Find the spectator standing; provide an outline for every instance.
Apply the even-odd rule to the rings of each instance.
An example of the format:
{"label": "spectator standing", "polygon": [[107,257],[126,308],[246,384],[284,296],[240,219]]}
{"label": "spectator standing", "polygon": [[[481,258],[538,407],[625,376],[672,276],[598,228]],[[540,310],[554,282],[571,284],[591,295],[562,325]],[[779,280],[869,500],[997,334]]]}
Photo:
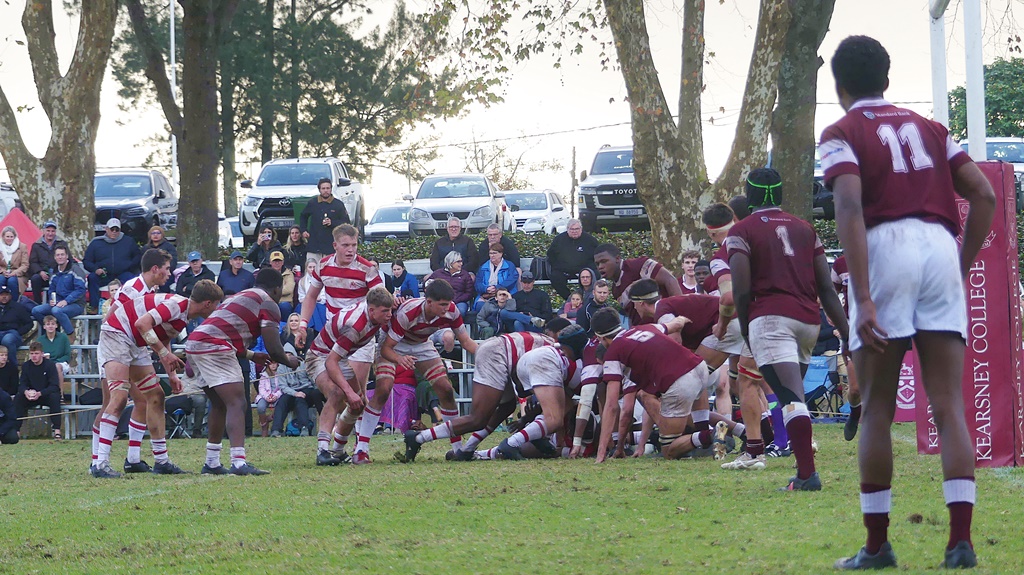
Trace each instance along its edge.
{"label": "spectator standing", "polygon": [[289,229],[288,238],[284,246],[285,266],[297,273],[302,270],[307,258],[307,244],[302,235],[301,229],[296,224]]}
{"label": "spectator standing", "polygon": [[244,261],[242,254],[236,250],[230,255],[229,264],[226,268],[222,269],[217,279],[217,285],[221,287],[224,293],[225,297],[234,295],[242,291],[254,287],[255,283],[255,278],[252,272],[243,269]]}
{"label": "spectator standing", "polygon": [[27,249],[21,242],[14,227],[9,225],[0,230],[0,268],[2,275],[2,281],[10,287],[15,301],[25,289],[27,281],[26,274],[29,268],[29,257]]}
{"label": "spectator standing", "polygon": [[[161,226],[155,225],[150,228],[148,235],[149,241],[141,247],[141,253],[151,249],[162,249],[168,252],[171,256],[172,268],[177,266],[178,258],[175,246],[165,238],[165,231]],[[164,285],[157,287],[155,291],[162,293],[172,293],[171,285],[175,282],[172,274]]]}
{"label": "spectator standing", "polygon": [[497,243],[501,244],[504,249],[503,258],[511,262],[516,269],[518,274],[522,275],[521,264],[521,258],[517,246],[511,238],[504,236],[501,227],[496,223],[491,223],[486,230],[486,239],[481,241],[478,248],[478,257],[477,261],[482,262],[486,261],[489,257],[489,253],[490,245]]}
{"label": "spectator standing", "polygon": [[[0,395],[6,395],[10,400],[17,394],[19,383],[19,373],[17,368],[9,359],[9,353],[6,347],[0,346]],[[13,409],[11,413],[13,416]]]}
{"label": "spectator standing", "polygon": [[333,196],[333,182],[328,178],[321,178],[318,183],[318,196],[307,203],[300,215],[297,223],[307,244],[306,251],[306,258],[312,257],[317,261],[335,252],[333,245],[333,229],[342,224],[351,224],[351,219],[342,201]]}
{"label": "spectator standing", "polygon": [[483,302],[494,298],[499,287],[504,287],[509,290],[510,294],[516,294],[519,276],[515,266],[503,257],[504,248],[499,242],[490,246],[489,259],[480,266],[475,282],[478,299],[474,308],[479,309]]}
{"label": "spectator standing", "polygon": [[[530,271],[526,271],[521,274],[522,289],[514,294],[517,311],[542,320],[546,322],[554,316],[550,297],[545,291],[535,288],[535,279]],[[523,331],[528,328],[525,324],[521,330],[517,322],[515,331]]]}
{"label": "spectator standing", "polygon": [[479,266],[477,254],[477,250],[468,236],[462,234],[461,220],[452,216],[447,223],[447,236],[439,238],[435,241],[430,257],[430,264],[431,270],[435,271],[441,268],[445,257],[450,251],[456,251],[461,254],[464,264],[464,270],[475,270]]}
{"label": "spectator standing", "polygon": [[56,238],[57,226],[54,221],[45,221],[43,229],[43,233],[39,240],[32,245],[29,255],[29,268],[27,273],[30,278],[32,297],[37,304],[42,303],[43,291],[49,284],[51,271],[56,265],[52,254],[57,246],[68,247],[65,241]]}
{"label": "spectator standing", "polygon": [[444,258],[444,267],[435,271],[427,277],[424,283],[437,279],[446,280],[452,287],[455,294],[453,301],[460,313],[464,318],[475,297],[475,287],[473,277],[469,272],[464,270],[464,261],[462,255],[457,251],[452,250]]}
{"label": "spectator standing", "polygon": [[701,258],[700,253],[694,250],[688,250],[682,254],[682,262],[683,274],[678,278],[681,290],[683,294],[700,293],[701,287],[695,276],[695,268],[696,264]]}
{"label": "spectator standing", "polygon": [[47,296],[47,302],[33,308],[31,316],[42,324],[44,319],[48,315],[54,316],[73,345],[75,338],[74,325],[71,319],[84,313],[84,299],[86,288],[85,284],[72,270],[72,266],[68,259],[67,248],[59,247],[55,251],[55,259],[57,264],[53,271]]}
{"label": "spectator standing", "polygon": [[115,278],[124,283],[138,275],[141,256],[141,252],[134,240],[121,232],[121,224],[118,218],[110,218],[105,225],[105,233],[90,242],[83,259],[83,264],[88,273],[88,285],[89,305],[94,311],[98,309],[100,297],[100,287]]}
{"label": "spectator standing", "polygon": [[11,396],[5,393],[0,393],[0,444],[16,444],[20,439],[20,435],[18,429],[15,406]]}
{"label": "spectator standing", "polygon": [[25,307],[12,301],[12,293],[8,285],[0,285],[0,345],[6,347],[11,364],[17,365],[16,356],[17,350],[23,343],[23,338],[32,328],[32,319]]}
{"label": "spectator standing", "polygon": [[189,267],[183,272],[179,276],[176,282],[176,293],[185,297],[190,297],[196,282],[205,279],[216,282],[216,277],[213,273],[204,263],[201,252],[197,251],[193,251],[188,254],[188,261]]}
{"label": "spectator standing", "polygon": [[61,389],[64,390],[64,378],[70,372],[71,346],[68,336],[58,330],[58,323],[55,317],[47,314],[42,323],[44,328],[36,340],[42,345],[45,358],[53,361],[57,369],[58,381]]}
{"label": "spectator standing", "polygon": [[392,270],[393,274],[392,278],[393,292],[396,297],[407,298],[416,298],[420,297],[419,284],[418,279],[413,275],[408,272],[402,260],[395,260],[392,265]]}
{"label": "spectator standing", "polygon": [[60,430],[61,420],[61,393],[57,373],[57,369],[51,360],[45,359],[42,345],[35,341],[30,344],[29,361],[22,367],[18,392],[14,400],[16,416],[19,420],[16,425],[16,429],[20,431],[22,420],[30,407],[43,406],[49,408],[53,439],[62,439]]}
{"label": "spectator standing", "polygon": [[283,251],[279,250],[275,250],[269,255],[270,267],[281,273],[283,281],[282,294],[278,303],[281,313],[281,317],[286,318],[293,312],[295,306],[294,302],[295,290],[295,279],[291,269],[285,266],[285,256]]}
{"label": "spectator standing", "polygon": [[246,258],[254,267],[257,270],[270,265],[270,256],[273,252],[283,250],[280,242],[276,239],[274,230],[268,226],[261,227],[261,229],[257,239],[257,243],[252,246]]}
{"label": "spectator standing", "polygon": [[[567,282],[571,279],[577,279],[583,269],[594,267],[594,254],[599,242],[591,234],[584,232],[580,220],[571,218],[566,231],[555,236],[547,250],[547,257],[551,270],[550,280],[553,288],[563,299],[568,299],[570,294]],[[588,295],[588,291],[584,290],[584,295]]]}

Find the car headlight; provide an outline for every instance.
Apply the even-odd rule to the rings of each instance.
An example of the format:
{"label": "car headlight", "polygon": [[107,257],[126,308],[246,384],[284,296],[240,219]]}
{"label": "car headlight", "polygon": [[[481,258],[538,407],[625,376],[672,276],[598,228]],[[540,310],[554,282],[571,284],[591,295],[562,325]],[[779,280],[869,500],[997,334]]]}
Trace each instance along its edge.
{"label": "car headlight", "polygon": [[124,210],[122,215],[131,217],[136,216],[141,216],[145,215],[146,211],[145,207],[137,206]]}
{"label": "car headlight", "polygon": [[247,196],[243,201],[243,206],[254,207],[260,203],[261,199],[257,197]]}
{"label": "car headlight", "polygon": [[412,208],[409,213],[409,220],[412,221],[428,220],[431,219],[429,213],[424,210],[417,208]]}
{"label": "car headlight", "polygon": [[470,217],[483,218],[490,218],[494,216],[494,212],[493,208],[489,205],[479,208],[475,209],[470,213]]}

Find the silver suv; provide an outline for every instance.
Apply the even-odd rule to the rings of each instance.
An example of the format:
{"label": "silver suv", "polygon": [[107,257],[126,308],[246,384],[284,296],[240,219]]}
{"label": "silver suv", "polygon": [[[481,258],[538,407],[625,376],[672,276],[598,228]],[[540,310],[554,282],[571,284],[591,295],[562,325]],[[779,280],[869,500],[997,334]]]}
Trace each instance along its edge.
{"label": "silver suv", "polygon": [[479,233],[492,223],[498,223],[505,231],[514,231],[515,220],[508,211],[503,199],[505,195],[483,174],[458,173],[431,175],[424,179],[415,197],[407,195],[402,198],[413,202],[409,215],[409,231],[412,236],[434,235],[441,236],[446,234],[447,221],[451,217],[458,217],[466,234]]}

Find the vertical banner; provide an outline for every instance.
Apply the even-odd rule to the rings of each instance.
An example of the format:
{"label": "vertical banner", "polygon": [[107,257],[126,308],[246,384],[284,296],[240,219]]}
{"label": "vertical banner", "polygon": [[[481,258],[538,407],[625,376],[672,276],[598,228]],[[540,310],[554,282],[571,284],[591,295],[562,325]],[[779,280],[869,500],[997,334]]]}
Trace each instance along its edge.
{"label": "vertical banner", "polygon": [[[916,402],[918,395],[915,385],[916,355],[913,350],[906,352],[903,360],[899,377],[899,385],[896,398],[896,409],[894,419],[896,423],[914,422],[916,418]],[[924,398],[923,391],[920,397]]]}
{"label": "vertical banner", "polygon": [[[984,162],[978,164],[995,189],[997,206],[992,228],[968,274],[965,284],[968,318],[968,337],[962,382],[966,421],[970,431],[978,467],[994,467],[1021,464],[1024,405],[1021,398],[1021,345],[1018,260],[1016,234],[1015,184],[1011,165],[997,162]],[[919,453],[934,453],[938,452],[938,436],[922,387],[918,385],[916,406]],[[957,199],[962,224],[968,211],[968,202]]]}

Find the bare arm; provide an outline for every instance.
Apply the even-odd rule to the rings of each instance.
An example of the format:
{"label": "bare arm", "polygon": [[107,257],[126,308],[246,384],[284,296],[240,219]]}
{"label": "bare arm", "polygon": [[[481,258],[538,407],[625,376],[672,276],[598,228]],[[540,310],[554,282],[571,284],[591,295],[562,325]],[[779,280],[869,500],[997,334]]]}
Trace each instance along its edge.
{"label": "bare arm", "polygon": [[843,342],[848,342],[849,334],[848,322],[837,293],[831,280],[831,272],[826,257],[822,254],[814,258],[814,269],[818,296],[828,318],[838,331]]}
{"label": "bare arm", "polygon": [[463,328],[463,329],[457,331],[453,330],[454,331],[459,342],[463,349],[472,354],[476,354],[478,345],[470,336],[468,329]]}
{"label": "bare arm", "polygon": [[732,296],[734,300],[737,315],[740,323],[741,333],[744,338],[748,340],[750,292],[750,264],[748,256],[742,253],[735,253],[730,256],[730,264],[732,283]]}
{"label": "bare arm", "polygon": [[272,360],[278,363],[289,366],[290,368],[295,369],[300,365],[298,358],[290,354],[286,354],[283,348],[277,326],[273,325],[261,327],[261,334],[268,354]]}
{"label": "bare arm", "polygon": [[632,437],[632,429],[634,408],[636,399],[636,388],[633,387],[631,392],[626,392],[623,396],[623,405],[620,411],[618,426],[619,437],[613,457],[618,458],[625,457],[625,447],[627,443],[631,443]]}
{"label": "bare arm", "polygon": [[995,195],[990,183],[975,163],[970,162],[960,167],[954,174],[954,186],[958,194],[969,202],[969,211],[965,222],[963,234],[963,242],[960,254],[960,269],[962,277],[966,278],[968,271],[973,264],[978,252],[990,230],[995,210]]}
{"label": "bare arm", "polygon": [[601,421],[606,423],[601,426],[601,431],[596,462],[599,463],[605,461],[611,439],[611,435],[616,426],[611,423],[618,421],[619,413],[619,408],[618,401],[621,388],[621,381],[614,381],[606,383],[606,395],[604,404],[601,415]]}
{"label": "bare arm", "polygon": [[[147,313],[141,316],[135,323],[135,327],[143,336],[150,348],[158,354],[161,363],[167,372],[169,377],[173,383],[177,379],[176,372],[180,369],[184,369],[184,362],[172,353],[168,345],[158,339],[154,331],[152,332],[156,325],[154,318]],[[177,383],[180,392],[180,380]]]}
{"label": "bare arm", "polygon": [[360,410],[363,406],[363,401],[361,396],[355,392],[353,388],[344,375],[339,363],[342,358],[339,354],[332,350],[329,354],[325,363],[325,367],[332,383],[340,389],[343,393],[349,406],[355,410]]}
{"label": "bare arm", "polygon": [[675,278],[669,270],[663,267],[658,273],[655,279],[661,289],[663,289],[669,296],[676,296],[683,295],[679,281]]}

